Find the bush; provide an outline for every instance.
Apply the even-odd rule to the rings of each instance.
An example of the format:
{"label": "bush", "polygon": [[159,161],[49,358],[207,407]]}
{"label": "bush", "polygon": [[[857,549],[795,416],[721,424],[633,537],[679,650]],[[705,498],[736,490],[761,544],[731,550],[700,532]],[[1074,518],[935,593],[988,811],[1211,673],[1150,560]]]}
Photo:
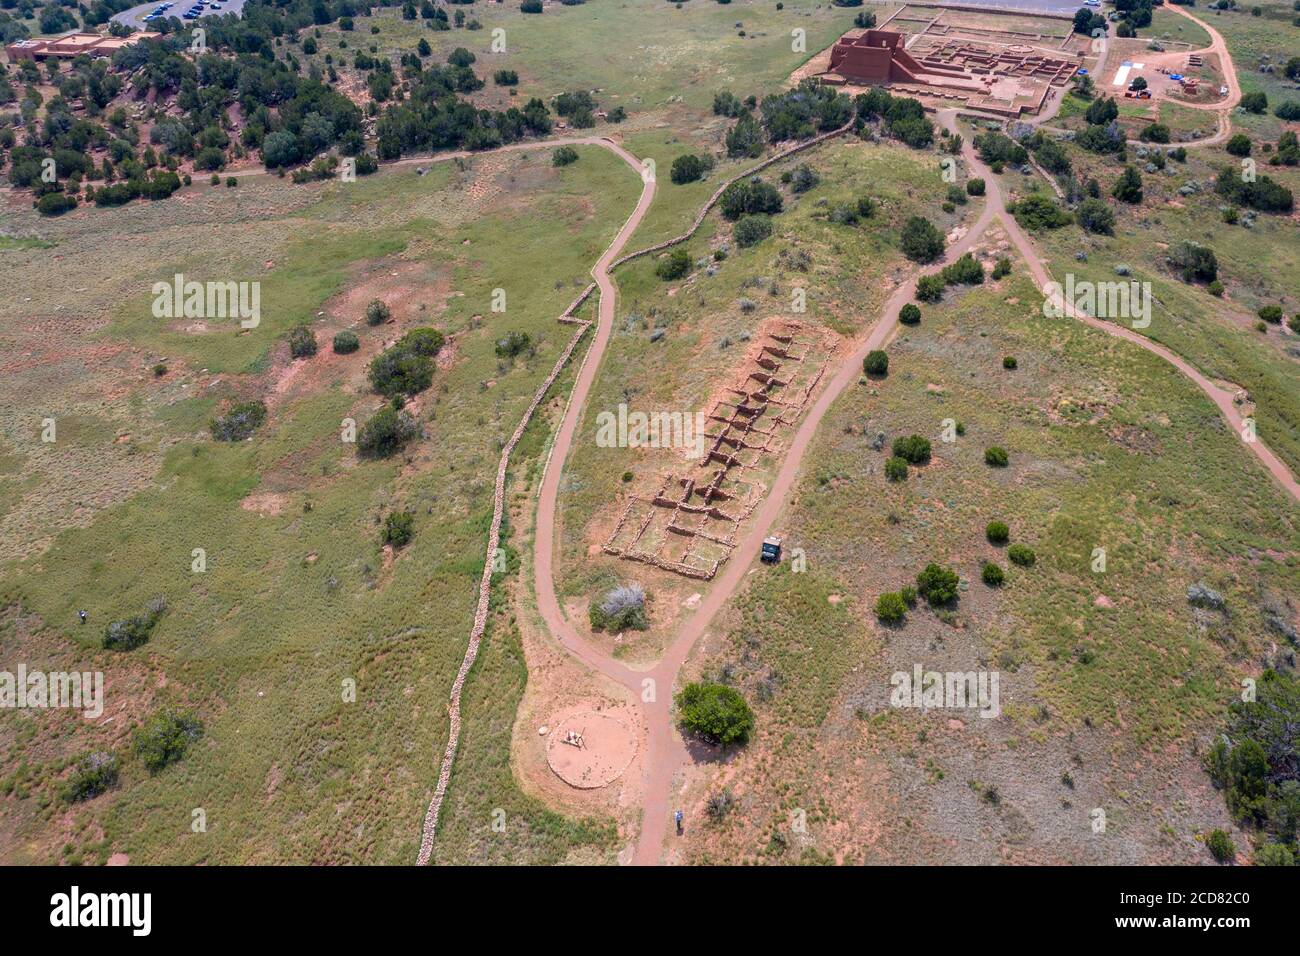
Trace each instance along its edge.
{"label": "bush", "polygon": [[984,280],[984,274],[982,266],[970,253],[966,253],[958,259],[943,268],[941,275],[944,282],[949,285],[963,284],[970,285],[982,284]]}
{"label": "bush", "polygon": [[367,306],[365,314],[366,325],[375,326],[388,322],[391,318],[391,312],[388,306],[382,300],[376,299],[370,302]]}
{"label": "bush", "polygon": [[973,178],[968,180],[965,187],[968,195],[977,197],[985,195],[986,189],[986,184],[983,178]]}
{"label": "bush", "polygon": [[542,0],[522,0],[520,8],[522,13],[527,14],[541,14],[543,10]]}
{"label": "bush", "polygon": [[1235,857],[1236,849],[1234,843],[1226,832],[1220,829],[1213,829],[1206,839],[1206,845],[1213,858],[1221,864],[1231,861]]}
{"label": "bush", "polygon": [[1250,155],[1252,150],[1252,145],[1249,137],[1243,133],[1239,133],[1232,136],[1225,144],[1225,150],[1231,155],[1239,157],[1246,157]]}
{"label": "bush", "polygon": [[984,562],[981,568],[981,578],[985,584],[991,587],[996,587],[1000,586],[1004,583],[1005,577],[1003,569],[995,563],[991,562]]}
{"label": "bush", "polygon": [[924,275],[917,280],[915,295],[917,300],[923,302],[936,302],[941,299],[946,283],[941,275]]}
{"label": "bush", "polygon": [[389,457],[417,435],[419,430],[414,420],[407,413],[399,412],[390,405],[383,408],[368,420],[358,434],[358,453],[364,457],[377,459]]}
{"label": "bush", "polygon": [[746,743],[754,730],[755,718],[751,708],[737,690],[720,684],[704,682],[693,682],[687,684],[675,697],[679,725],[686,731],[723,746]]}
{"label": "bush", "polygon": [[226,415],[211,422],[210,429],[214,439],[220,441],[243,441],[250,437],[255,429],[263,423],[267,414],[267,407],[260,401],[250,401],[234,404]]}
{"label": "bush", "polygon": [[349,330],[342,330],[335,335],[332,343],[333,351],[337,354],[350,354],[356,352],[359,348],[359,338],[355,333]]}
{"label": "bush", "polygon": [[1170,142],[1171,136],[1168,126],[1158,123],[1151,123],[1139,131],[1138,137],[1141,141],[1162,144],[1166,144]]}
{"label": "bush", "polygon": [[935,261],[944,251],[944,237],[932,223],[921,217],[911,217],[906,221],[901,234],[901,248],[905,256],[915,262],[925,264]]}
{"label": "bush", "polygon": [[72,196],[62,192],[50,192],[43,195],[36,201],[35,208],[41,216],[58,216],[77,207],[77,200]]}
{"label": "bush", "polygon": [[875,614],[882,623],[889,624],[895,624],[904,620],[906,614],[907,606],[901,595],[895,592],[887,592],[880,595],[875,605]]}
{"label": "bush", "polygon": [[1039,193],[1034,193],[1007,207],[1021,226],[1032,231],[1056,229],[1069,224],[1072,220],[1072,216],[1046,195]]}
{"label": "bush", "polygon": [[990,274],[992,279],[996,281],[1010,274],[1012,270],[1011,260],[1006,257],[1000,257],[997,261]]}
{"label": "bush", "polygon": [[917,577],[917,591],[932,606],[938,607],[949,604],[957,598],[959,584],[959,578],[956,572],[931,562]]}
{"label": "bush", "polygon": [[381,544],[390,545],[396,550],[402,548],[412,540],[414,532],[414,516],[412,512],[391,512],[387,515],[381,536]]}
{"label": "bush", "polygon": [[796,194],[801,194],[814,188],[820,183],[820,178],[812,168],[806,164],[802,164],[790,175],[791,191]]}
{"label": "bush", "polygon": [[1263,114],[1267,109],[1268,102],[1266,94],[1262,92],[1243,93],[1240,102],[1240,106],[1248,112],[1256,114]]}
{"label": "bush", "polygon": [[1114,213],[1106,202],[1097,198],[1087,198],[1079,205],[1075,215],[1079,224],[1085,231],[1096,234],[1113,235],[1114,226],[1116,222]]}
{"label": "bush", "polygon": [[1280,843],[1269,843],[1259,848],[1254,857],[1254,865],[1265,866],[1296,866],[1295,854],[1290,847]]}
{"label": "bush", "polygon": [[900,309],[898,318],[901,323],[905,325],[916,325],[920,323],[921,317],[921,312],[918,306],[912,303],[907,303]]}
{"label": "bush", "polygon": [[1013,544],[1008,548],[1007,555],[1009,560],[1014,564],[1021,567],[1032,567],[1036,561],[1036,556],[1032,548],[1022,544]]}
{"label": "bush", "polygon": [[1003,357],[1002,364],[1003,368],[1007,370],[1015,370],[1018,366],[1018,362],[1015,356],[1008,355]]}
{"label": "bush", "polygon": [[156,774],[169,765],[182,759],[189,745],[200,738],[203,733],[203,724],[193,713],[166,710],[149,718],[133,735],[133,751],[151,773]]}
{"label": "bush", "polygon": [[1009,456],[1005,449],[999,446],[992,446],[985,450],[984,459],[987,465],[995,467],[1007,467],[1009,460]]}
{"label": "bush", "polygon": [[291,329],[288,335],[290,353],[293,358],[304,358],[314,356],[317,352],[317,343],[314,334],[308,325],[299,325]]}
{"label": "bush", "polygon": [[1277,305],[1267,305],[1260,308],[1257,313],[1260,319],[1271,324],[1280,324],[1282,320],[1283,315],[1281,307]]}
{"label": "bush", "polygon": [[103,794],[116,785],[118,778],[118,760],[113,754],[101,751],[89,754],[78,762],[72,774],[63,787],[62,794],[64,800],[70,803],[88,800]]}
{"label": "bush", "polygon": [[689,154],[677,157],[672,164],[670,174],[671,181],[675,184],[684,184],[699,180],[706,170],[706,164],[700,157]]}
{"label": "bush", "polygon": [[554,150],[552,157],[552,165],[555,167],[561,167],[569,165],[577,161],[579,157],[577,151],[572,147],[566,146],[562,146]]}
{"label": "bush", "polygon": [[675,248],[659,261],[655,270],[656,275],[663,280],[670,281],[682,278],[689,272],[691,261],[690,256],[684,248]]}
{"label": "bush", "polygon": [[645,593],[639,584],[616,586],[606,593],[603,598],[592,602],[589,608],[589,620],[593,631],[608,631],[612,633],[628,630],[647,630],[649,625],[645,609]]}
{"label": "bush", "polygon": [[884,468],[884,472],[888,481],[903,481],[907,479],[908,473],[908,464],[906,460],[900,457],[895,456],[887,458]]}
{"label": "bush", "polygon": [[432,384],[433,364],[429,357],[411,350],[400,341],[371,360],[368,373],[371,384],[376,392],[392,400],[400,395],[414,395],[425,390]]}
{"label": "bush", "polygon": [[[395,346],[417,355],[431,358],[436,356],[441,350],[445,341],[444,335],[438,330],[427,327],[419,327],[409,331],[399,339]],[[527,346],[527,336],[524,335],[524,345]]]}
{"label": "bush", "polygon": [[895,456],[902,458],[911,464],[917,465],[929,462],[931,457],[931,442],[922,436],[914,434],[907,437],[900,437],[895,439],[892,444],[892,451]]}
{"label": "bush", "polygon": [[166,609],[166,602],[161,598],[157,598],[149,603],[144,612],[129,618],[111,622],[106,627],[102,642],[103,648],[108,650],[129,651],[141,646],[148,641],[154,628]]}
{"label": "bush", "polygon": [[1212,250],[1187,241],[1180,241],[1173,246],[1168,257],[1170,264],[1179,271],[1184,282],[1212,282],[1217,279],[1217,258]]}
{"label": "bush", "polygon": [[745,215],[762,213],[770,215],[775,215],[783,210],[783,201],[779,191],[773,185],[755,177],[733,183],[720,196],[719,206],[724,217],[733,222]]}
{"label": "bush", "polygon": [[986,536],[989,542],[996,544],[1001,544],[1006,543],[1009,538],[1009,529],[1008,525],[1000,521],[992,521],[986,527]]}
{"label": "bush", "polygon": [[738,221],[734,228],[734,237],[738,246],[742,248],[750,247],[759,243],[770,236],[772,231],[771,217],[764,214],[746,215]]}
{"label": "bush", "polygon": [[870,376],[880,377],[886,375],[888,371],[888,357],[886,353],[880,350],[871,350],[863,360],[863,368],[865,373]]}

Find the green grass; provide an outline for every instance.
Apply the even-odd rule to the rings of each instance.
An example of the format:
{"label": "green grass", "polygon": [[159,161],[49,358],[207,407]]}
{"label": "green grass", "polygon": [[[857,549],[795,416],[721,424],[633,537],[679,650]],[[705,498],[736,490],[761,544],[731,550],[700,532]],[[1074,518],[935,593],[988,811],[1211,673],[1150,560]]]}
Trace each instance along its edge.
{"label": "green grass", "polygon": [[[455,335],[457,360],[422,398],[425,439],[411,451],[412,464],[359,462],[337,436],[343,416],[365,420],[376,402],[345,381],[283,404],[248,444],[220,445],[198,436],[215,404],[207,395],[145,410],[164,457],[150,486],[60,535],[41,556],[3,568],[5,603],[18,600],[62,637],[102,663],[111,686],[129,664],[147,659],[169,678],[158,700],[182,699],[197,708],[207,727],[204,740],[180,764],[153,778],[128,761],[120,788],[74,812],[104,830],[103,846],[127,852],[134,862],[412,862],[446,736],[446,698],[468,638],[491,509],[491,482],[499,450],[571,332],[554,321],[635,203],[641,183],[624,163],[602,150],[583,147],[579,163],[554,171],[543,156],[512,155],[505,186],[489,209],[474,210],[458,169],[422,179],[406,168],[356,185],[326,185],[278,226],[285,237],[276,249],[242,253],[237,228],[220,221],[211,231],[212,255],[228,262],[270,258],[264,294],[306,316],[347,279],[349,264],[380,256],[449,270],[456,293],[435,323]],[[464,737],[441,833],[440,862],[556,862],[577,847],[601,859],[614,835],[608,822],[564,819],[518,791],[509,770],[509,731],[526,676],[517,631],[506,616],[494,622],[466,692]],[[137,316],[129,302],[100,337],[184,355],[194,365],[248,369],[268,347],[253,336],[206,335],[181,344]],[[123,659],[94,650],[105,622],[135,612],[160,593],[170,605],[148,646]],[[399,506],[416,514],[416,537],[390,569],[379,549],[378,521]],[[35,762],[28,832],[36,836],[59,808],[48,800],[63,756]],[[502,365],[491,344],[510,329],[529,332],[538,352]],[[70,418],[60,429],[69,446],[110,442],[113,432]],[[12,717],[0,717],[0,766],[13,767],[22,754]],[[249,492],[280,495],[281,513],[263,515],[240,506]],[[543,444],[532,440],[517,452],[518,474],[532,471]],[[509,310],[497,315],[488,308],[493,287],[507,288]],[[190,811],[205,808],[208,833],[189,834]],[[207,572],[189,570],[193,548],[207,551]],[[497,806],[508,812],[504,835],[488,828]],[[348,678],[357,682],[357,703],[343,702],[341,688]],[[316,258],[295,234],[314,231]],[[75,627],[78,608],[89,610],[91,626]],[[370,209],[373,224],[363,231],[355,215]],[[128,257],[122,269],[132,275],[146,265]],[[162,221],[169,211],[158,203],[148,209]],[[215,375],[191,376],[191,391]],[[256,332],[272,336],[280,316]]]}

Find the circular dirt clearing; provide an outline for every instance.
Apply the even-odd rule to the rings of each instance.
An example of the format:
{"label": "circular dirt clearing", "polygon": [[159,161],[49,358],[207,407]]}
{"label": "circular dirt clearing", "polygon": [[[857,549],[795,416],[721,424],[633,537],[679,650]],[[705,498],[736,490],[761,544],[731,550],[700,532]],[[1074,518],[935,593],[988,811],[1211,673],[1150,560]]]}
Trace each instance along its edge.
{"label": "circular dirt clearing", "polygon": [[637,743],[634,733],[620,720],[598,712],[586,711],[562,720],[551,732],[547,744],[547,760],[554,773],[562,780],[575,788],[592,789],[606,786],[621,776],[636,755]]}

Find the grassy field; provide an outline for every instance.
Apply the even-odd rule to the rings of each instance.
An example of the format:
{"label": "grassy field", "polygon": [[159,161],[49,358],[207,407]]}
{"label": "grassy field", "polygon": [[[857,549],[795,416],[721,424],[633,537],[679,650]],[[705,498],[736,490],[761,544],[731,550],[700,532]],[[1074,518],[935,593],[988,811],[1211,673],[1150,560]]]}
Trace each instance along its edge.
{"label": "grassy field", "polygon": [[[121,374],[91,373],[105,409],[96,420],[80,409],[92,396],[46,394],[46,408],[61,424],[58,443],[43,448],[22,393],[47,387],[59,355],[6,377],[5,479],[43,470],[51,479],[6,499],[6,525],[25,514],[81,514],[77,527],[54,534],[48,549],[3,567],[6,602],[28,617],[7,619],[2,645],[6,662],[51,641],[105,671],[113,723],[69,733],[19,712],[0,716],[0,779],[7,779],[5,857],[11,862],[49,861],[64,841],[91,862],[121,851],[137,862],[411,862],[445,738],[447,692],[467,641],[491,503],[491,481],[500,447],[571,333],[554,322],[634,204],[640,181],[619,159],[586,147],[577,165],[554,171],[545,152],[441,167],[423,178],[407,167],[354,183],[294,188],[265,179],[187,200],[215,217],[204,230],[175,221],[187,202],[132,206],[122,220],[94,210],[31,227],[57,244],[58,260],[34,248],[10,253],[9,288],[40,288],[51,311],[63,290],[118,267],[103,296],[120,301],[108,324],[85,332],[94,347],[123,355]],[[508,730],[526,677],[517,634],[506,616],[492,626],[467,694],[465,733],[437,853],[442,862],[559,862],[575,846],[606,853],[614,835],[608,822],[566,820],[519,792],[508,771]],[[393,305],[398,329],[428,322],[449,333],[451,362],[414,406],[427,438],[394,462],[362,463],[338,436],[345,415],[363,421],[378,403],[363,385],[364,362],[396,328],[365,329],[359,308],[396,275],[407,294]],[[54,795],[65,765],[94,743],[124,747],[130,722],[172,701],[196,707],[206,734],[182,763],[154,777],[127,758],[120,788],[67,814]],[[192,334],[151,318],[143,287],[176,271],[203,278],[249,277],[263,282],[263,323],[249,334],[216,327]],[[271,394],[272,416],[251,442],[224,446],[202,436],[208,416],[228,397]],[[97,650],[106,622],[135,613],[158,594],[170,605],[149,644],[125,656]],[[155,463],[125,495],[94,510],[75,506],[116,468],[115,457]],[[313,319],[323,351],[292,375],[279,334],[302,319]],[[416,538],[395,560],[379,548],[378,523],[394,508],[416,513]],[[328,355],[328,335],[337,324],[357,327],[363,350],[349,359]],[[492,344],[507,331],[527,331],[535,348],[511,362],[494,357]],[[505,314],[489,311],[494,287],[508,291]],[[189,832],[194,807],[206,811],[207,833]],[[207,572],[191,573],[191,549],[206,550]],[[519,450],[521,470],[542,448],[533,441]],[[146,369],[161,356],[171,365],[157,381]],[[495,808],[506,811],[505,833],[490,829]],[[345,680],[356,681],[356,703],[342,700]],[[75,611],[85,608],[91,625],[77,628]],[[15,325],[5,345],[22,348]]]}
{"label": "grassy field", "polygon": [[[924,307],[922,323],[891,345],[889,378],[843,395],[821,430],[783,524],[788,545],[807,553],[806,573],[765,569],[751,579],[695,670],[738,686],[758,711],[759,740],[737,756],[698,767],[685,804],[701,818],[691,860],[775,862],[1194,862],[1202,859],[1196,833],[1222,823],[1223,811],[1198,775],[1194,747],[1271,641],[1259,605],[1296,590],[1300,527],[1293,506],[1241,449],[1207,400],[1153,357],[1072,322],[1043,318],[1036,290],[1019,265],[1011,278]],[[889,708],[890,674],[919,662],[928,670],[1000,670],[1002,720],[948,711],[926,715]],[[871,612],[877,595],[908,583],[929,560],[955,568],[963,581],[955,608],[938,615],[919,604],[899,627],[882,627]],[[893,437],[916,433],[933,440],[933,459],[898,483],[888,483],[868,440],[879,431]],[[1007,521],[1013,542],[1032,546],[1038,563],[1021,570],[984,537],[991,520]],[[1187,605],[1186,586],[1203,581],[1227,595],[1227,615],[1205,615]],[[736,809],[714,824],[704,817],[704,801],[725,787]],[[1092,836],[1087,811],[1102,805],[1114,825],[1104,841]],[[979,581],[985,559],[1004,566],[1008,584],[995,590]],[[1009,468],[988,468],[981,455],[993,443],[1009,449]],[[962,421],[965,433],[951,444],[940,439],[943,419]],[[1105,573],[1093,573],[1092,556],[1099,546],[1109,555]],[[794,810],[806,813],[807,833],[791,829]],[[1017,356],[1017,370],[1003,370],[1004,355]]]}
{"label": "grassy field", "polygon": [[[1151,326],[1141,331],[1191,360],[1208,375],[1247,389],[1258,406],[1259,435],[1296,471],[1300,469],[1300,371],[1295,352],[1300,349],[1300,339],[1283,324],[1256,331],[1256,311],[1263,305],[1280,304],[1287,318],[1300,310],[1300,251],[1291,240],[1295,223],[1285,216],[1260,213],[1251,226],[1225,224],[1220,209],[1224,202],[1212,189],[1219,169],[1239,161],[1218,147],[1189,149],[1187,163],[1167,162],[1170,173],[1144,173],[1144,201],[1139,207],[1115,202],[1118,222],[1113,236],[1090,235],[1074,225],[1035,236],[1051,259],[1053,275],[1061,282],[1067,273],[1092,281],[1115,281],[1117,266],[1128,266],[1134,280],[1151,283],[1153,306]],[[1226,294],[1220,299],[1209,294],[1205,285],[1185,284],[1166,262],[1169,248],[1183,239],[1213,248]],[[1071,147],[1070,154],[1078,177],[1094,176],[1107,194],[1120,170],[1114,161]],[[1300,176],[1294,168],[1261,165],[1259,170],[1300,194]],[[1200,191],[1186,196],[1179,189],[1193,181]],[[1129,161],[1146,162],[1132,155]]]}

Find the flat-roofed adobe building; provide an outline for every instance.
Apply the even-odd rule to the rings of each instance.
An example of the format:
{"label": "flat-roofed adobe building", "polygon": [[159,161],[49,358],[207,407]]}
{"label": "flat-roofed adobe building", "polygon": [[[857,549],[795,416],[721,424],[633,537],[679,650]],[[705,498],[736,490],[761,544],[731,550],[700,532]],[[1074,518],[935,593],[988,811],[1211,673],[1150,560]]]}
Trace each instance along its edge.
{"label": "flat-roofed adobe building", "polygon": [[60,37],[50,38],[25,39],[6,45],[5,50],[10,62],[16,62],[20,60],[71,59],[84,54],[92,57],[109,57],[119,49],[144,41],[150,41],[163,36],[157,32],[138,32],[126,37],[105,36],[97,33],[73,32]]}

